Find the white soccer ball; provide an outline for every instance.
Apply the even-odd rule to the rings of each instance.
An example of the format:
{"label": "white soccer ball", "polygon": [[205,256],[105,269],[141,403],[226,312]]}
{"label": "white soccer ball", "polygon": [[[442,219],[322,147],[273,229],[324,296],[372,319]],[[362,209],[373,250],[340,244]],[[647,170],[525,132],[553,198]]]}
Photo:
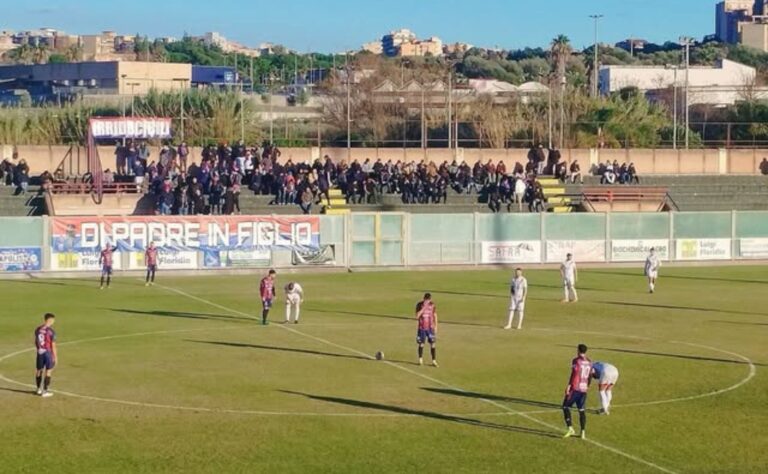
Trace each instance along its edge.
{"label": "white soccer ball", "polygon": [[378,361],[384,360],[384,353],[381,351],[377,351],[375,355],[376,360],[380,360]]}

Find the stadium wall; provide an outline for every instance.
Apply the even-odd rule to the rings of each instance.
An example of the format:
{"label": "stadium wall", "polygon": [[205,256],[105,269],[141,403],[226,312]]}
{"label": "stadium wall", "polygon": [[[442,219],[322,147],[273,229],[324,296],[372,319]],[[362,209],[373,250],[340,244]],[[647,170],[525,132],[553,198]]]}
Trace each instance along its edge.
{"label": "stadium wall", "polygon": [[[583,171],[587,171],[592,166],[604,161],[634,162],[641,175],[695,174],[717,175],[722,174],[759,174],[758,165],[766,154],[762,149],[707,149],[685,150],[657,149],[569,149],[561,152],[569,163],[575,160],[580,162]],[[495,162],[504,161],[510,170],[516,162],[526,163],[528,150],[524,149],[463,149],[453,150],[437,148],[426,149],[414,148],[325,148],[314,147],[310,148],[281,148],[281,160],[308,161],[327,155],[336,161],[345,160],[383,159],[419,161],[423,159],[440,163],[444,161],[464,160],[471,164],[478,160]],[[18,152],[19,159],[25,159],[30,167],[30,175],[37,175],[47,170],[53,173],[66,158],[65,174],[83,174],[87,168],[85,147],[73,146],[0,146],[0,159],[11,159],[14,152]],[[98,151],[104,167],[114,169],[114,146],[99,146]],[[201,148],[192,148],[190,162],[200,162]],[[159,155],[160,147],[152,146],[150,159],[156,160]]]}
{"label": "stadium wall", "polygon": [[448,265],[504,265],[557,263],[564,259],[566,253],[573,253],[576,260],[585,263],[616,263],[643,262],[650,247],[655,247],[662,260],[688,262],[768,260],[768,211],[734,211],[702,213],[543,214],[441,214],[357,213],[335,216],[216,216],[88,217],[0,217],[0,274],[14,273],[98,271],[98,250],[107,241],[118,245],[115,270],[142,270],[143,250],[149,235],[161,249],[160,268],[184,270],[217,270],[239,268],[399,268]]}

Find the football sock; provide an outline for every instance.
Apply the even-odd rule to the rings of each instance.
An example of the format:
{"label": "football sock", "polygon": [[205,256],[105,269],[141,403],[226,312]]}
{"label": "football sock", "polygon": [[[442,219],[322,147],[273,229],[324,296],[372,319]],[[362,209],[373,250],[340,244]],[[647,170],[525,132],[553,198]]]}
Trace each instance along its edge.
{"label": "football sock", "polygon": [[606,401],[607,399],[606,405],[606,409],[609,408],[612,401],[612,389],[611,391],[610,389],[605,392],[606,394]]}
{"label": "football sock", "polygon": [[586,411],[584,410],[580,410],[579,413],[579,419],[582,432],[583,431],[585,430],[586,426]]}
{"label": "football sock", "polygon": [[100,286],[104,286],[104,276],[102,276],[100,282]]}
{"label": "football sock", "polygon": [[603,391],[599,391],[599,394],[601,403],[601,407],[603,410],[607,410],[609,402],[608,399],[607,392]]}
{"label": "football sock", "polygon": [[431,347],[430,352],[431,350],[431,357],[433,361],[436,360],[436,347]]}
{"label": "football sock", "polygon": [[36,376],[36,387],[39,389],[41,386],[42,380],[42,376]]}
{"label": "football sock", "polygon": [[512,311],[510,311],[508,317],[508,321],[507,326],[512,326],[513,321],[514,317],[514,312]]}
{"label": "football sock", "polygon": [[573,287],[571,291],[572,291],[573,298],[574,302],[576,300],[578,300],[578,296],[577,291],[575,287]]}
{"label": "football sock", "polygon": [[523,321],[524,315],[523,311],[520,311],[519,314],[518,329],[522,328]]}
{"label": "football sock", "polygon": [[286,305],[285,321],[288,322],[290,321],[291,317],[291,307],[290,305]]}
{"label": "football sock", "polygon": [[296,305],[295,312],[295,321],[298,322],[300,313],[300,306],[298,305]]}
{"label": "football sock", "polygon": [[423,346],[419,346],[418,349],[418,355],[419,359],[422,359],[423,357],[423,353],[424,349]]}
{"label": "football sock", "polygon": [[44,390],[46,390],[47,391],[50,385],[51,379],[51,377],[50,376],[46,376],[44,379]]}
{"label": "football sock", "polygon": [[572,421],[570,409],[566,407],[563,407],[563,411],[565,422],[568,427],[572,427]]}
{"label": "football sock", "polygon": [[156,273],[153,269],[151,277],[151,282],[154,283],[155,279],[155,273]]}
{"label": "football sock", "polygon": [[107,276],[106,282],[107,286],[110,286],[111,282],[111,277],[109,276]]}
{"label": "football sock", "polygon": [[149,282],[150,280],[150,272],[148,269],[146,276],[146,282]]}
{"label": "football sock", "polygon": [[569,301],[570,297],[569,287],[565,286],[564,291],[564,299],[565,301]]}

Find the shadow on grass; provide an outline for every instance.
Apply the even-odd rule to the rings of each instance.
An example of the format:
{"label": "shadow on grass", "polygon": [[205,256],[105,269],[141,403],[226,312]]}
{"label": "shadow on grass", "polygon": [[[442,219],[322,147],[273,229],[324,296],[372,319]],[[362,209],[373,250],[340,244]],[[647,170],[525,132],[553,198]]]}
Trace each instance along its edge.
{"label": "shadow on grass", "polygon": [[758,326],[768,326],[768,323],[761,323],[747,322],[735,321],[715,320],[710,320],[705,322],[714,323],[718,323],[735,325]]}
{"label": "shadow on grass", "polygon": [[6,280],[2,280],[3,284],[7,283],[28,284],[36,285],[57,286],[69,286],[65,283],[56,281],[35,279],[8,279]]}
{"label": "shadow on grass", "polygon": [[[681,359],[698,361],[724,363],[728,364],[745,365],[749,365],[747,361],[691,355],[665,353],[618,348],[591,347],[590,350],[598,350],[610,352],[632,354],[660,357]],[[765,364],[752,362],[754,366],[765,366]],[[558,345],[564,347],[573,347],[566,345]]]}
{"label": "shadow on grass", "polygon": [[441,388],[422,387],[422,390],[440,394],[457,396],[470,398],[490,400],[515,404],[544,408],[560,409],[561,405],[548,402],[511,397],[488,394],[473,392]]}
{"label": "shadow on grass", "polygon": [[335,397],[313,395],[299,392],[289,391],[280,391],[283,393],[301,396],[314,400],[372,410],[384,411],[404,415],[408,415],[430,419],[450,422],[483,428],[494,429],[504,431],[551,438],[559,438],[560,436],[554,433],[541,430],[517,426],[486,422],[470,418],[443,414],[435,412],[429,411],[411,409],[392,405],[388,405],[358,400]]}
{"label": "shadow on grass", "polygon": [[37,396],[36,392],[33,390],[26,390],[14,389],[2,387],[0,387],[0,391],[3,391],[15,393],[32,396]]}
{"label": "shadow on grass", "polygon": [[361,356],[342,354],[304,349],[283,347],[231,342],[215,341],[185,340],[185,342],[231,347],[283,352],[339,358],[358,360],[369,361],[373,360],[372,358]]}
{"label": "shadow on grass", "polygon": [[205,320],[234,321],[240,321],[244,322],[254,320],[249,318],[209,313],[202,313],[175,311],[153,310],[147,311],[127,309],[112,308],[108,308],[108,310],[119,313],[135,315],[153,316],[190,319]]}
{"label": "shadow on grass", "polygon": [[768,313],[764,313],[744,311],[730,310],[711,308],[707,308],[684,306],[670,305],[643,303],[624,302],[612,301],[596,301],[596,303],[618,306],[622,306],[648,308],[662,309],[706,312],[732,314],[747,315],[768,316]]}
{"label": "shadow on grass", "polygon": [[[348,315],[372,318],[379,318],[406,321],[416,323],[415,317],[410,317],[391,315],[374,313],[351,311],[335,310],[323,309],[307,306],[306,310],[311,312],[331,314]],[[472,323],[449,321],[440,318],[439,324],[446,325],[450,325],[474,327],[486,327],[495,328],[498,326],[478,323]]]}
{"label": "shadow on grass", "polygon": [[[731,279],[725,278],[715,278],[696,276],[670,275],[665,274],[661,276],[661,280],[670,279],[715,282],[733,283],[742,284],[742,283],[753,284],[768,285],[768,281],[764,280]],[[590,274],[599,274],[611,276],[622,276],[643,277],[642,272],[618,272],[595,270],[590,270]]]}

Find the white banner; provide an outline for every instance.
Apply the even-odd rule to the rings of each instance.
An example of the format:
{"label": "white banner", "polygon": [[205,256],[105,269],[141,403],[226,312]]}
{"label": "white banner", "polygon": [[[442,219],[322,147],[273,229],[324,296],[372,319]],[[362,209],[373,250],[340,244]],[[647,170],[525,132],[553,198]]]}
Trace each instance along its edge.
{"label": "white banner", "polygon": [[171,118],[118,118],[94,118],[90,119],[90,131],[93,137],[97,139],[102,138],[136,138],[140,139],[171,138]]}
{"label": "white banner", "polygon": [[[51,270],[58,271],[97,271],[102,269],[99,263],[100,252],[96,251],[94,252],[63,252],[51,254]],[[118,251],[113,254],[113,270],[121,270],[121,255]]]}
{"label": "white banner", "polygon": [[731,239],[678,239],[676,242],[676,260],[726,260],[731,258]]}
{"label": "white banner", "polygon": [[606,261],[605,240],[550,240],[546,242],[546,261],[549,263],[561,262],[565,260],[568,253],[572,254],[575,261],[580,262],[602,262]]}
{"label": "white banner", "polygon": [[[163,250],[158,252],[158,269],[163,270],[167,269],[172,270],[186,270],[198,268],[198,252],[192,251],[177,251]],[[133,270],[140,269],[145,269],[146,265],[144,257],[144,252],[131,252],[129,262],[129,269]]]}
{"label": "white banner", "polygon": [[482,250],[481,263],[486,264],[504,264],[527,263],[541,263],[541,256],[542,246],[541,241],[507,241],[501,242],[483,241],[481,245]]}
{"label": "white banner", "polygon": [[611,240],[611,260],[615,262],[632,262],[636,261],[640,262],[645,261],[651,248],[655,248],[656,254],[661,260],[666,261],[670,259],[670,242],[666,239],[642,239],[638,240]]}
{"label": "white banner", "polygon": [[744,238],[739,240],[740,252],[740,257],[745,258],[768,258],[768,238]]}

